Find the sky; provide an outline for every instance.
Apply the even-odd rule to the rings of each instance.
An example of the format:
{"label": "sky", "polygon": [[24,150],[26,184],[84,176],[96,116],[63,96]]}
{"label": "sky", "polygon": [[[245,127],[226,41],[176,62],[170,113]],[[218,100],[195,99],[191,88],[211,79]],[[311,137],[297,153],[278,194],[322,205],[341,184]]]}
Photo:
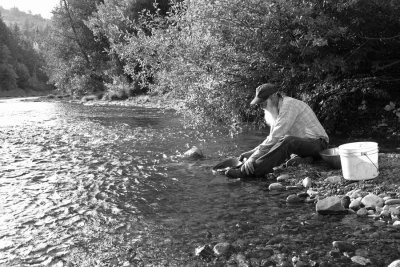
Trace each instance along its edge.
{"label": "sky", "polygon": [[10,9],[11,8],[16,7],[20,10],[26,12],[31,11],[33,15],[38,14],[39,14],[44,18],[50,19],[52,15],[51,12],[54,7],[59,4],[59,0],[0,0],[0,6],[1,6],[6,9]]}

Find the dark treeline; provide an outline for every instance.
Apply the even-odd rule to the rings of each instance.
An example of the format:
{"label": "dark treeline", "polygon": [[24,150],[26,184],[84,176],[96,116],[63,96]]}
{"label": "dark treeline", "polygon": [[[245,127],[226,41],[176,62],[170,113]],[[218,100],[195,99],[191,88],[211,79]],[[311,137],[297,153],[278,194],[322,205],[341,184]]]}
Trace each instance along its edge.
{"label": "dark treeline", "polygon": [[[0,95],[16,95],[27,94],[30,90],[38,91],[49,90],[50,86],[47,84],[48,78],[43,68],[45,64],[44,58],[41,54],[41,42],[47,34],[49,29],[47,21],[38,15],[31,15],[20,11],[16,8],[9,10],[0,8]],[[12,92],[19,91],[16,93]]]}
{"label": "dark treeline", "polygon": [[399,90],[400,74],[400,1],[362,0],[309,0],[305,1],[265,0],[156,0],[62,0],[53,13],[52,26],[45,48],[48,75],[50,80],[59,90],[77,97],[93,93],[106,99],[125,98],[141,93],[162,95],[181,100],[185,104],[182,111],[192,116],[194,124],[220,123],[232,126],[244,121],[262,121],[259,110],[248,107],[256,85],[266,82],[274,82],[280,84],[286,93],[307,101],[317,113],[329,132],[353,130],[355,135],[360,126],[371,125],[371,130],[398,131],[400,112]]}

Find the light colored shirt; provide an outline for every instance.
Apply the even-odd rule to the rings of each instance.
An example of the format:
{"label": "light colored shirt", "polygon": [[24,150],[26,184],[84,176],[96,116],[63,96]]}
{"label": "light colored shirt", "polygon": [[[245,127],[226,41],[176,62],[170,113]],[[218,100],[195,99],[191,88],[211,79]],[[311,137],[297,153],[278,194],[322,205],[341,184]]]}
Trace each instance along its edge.
{"label": "light colored shirt", "polygon": [[268,136],[258,147],[251,157],[251,158],[255,159],[266,153],[283,137],[288,135],[297,137],[317,139],[321,138],[329,142],[328,136],[312,109],[304,102],[290,97],[284,96],[282,102],[282,104],[277,117],[276,122],[271,128]]}

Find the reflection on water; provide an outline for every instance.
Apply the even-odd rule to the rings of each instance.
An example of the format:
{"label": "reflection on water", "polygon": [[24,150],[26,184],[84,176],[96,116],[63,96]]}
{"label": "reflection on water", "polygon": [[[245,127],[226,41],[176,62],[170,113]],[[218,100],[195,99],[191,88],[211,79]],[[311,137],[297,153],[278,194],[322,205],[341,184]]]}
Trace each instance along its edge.
{"label": "reflection on water", "polygon": [[[99,107],[65,103],[22,102],[15,100],[1,100],[0,108],[0,266],[42,266],[50,265],[61,266],[79,240],[89,240],[95,245],[93,229],[104,229],[97,232],[101,236],[125,233],[126,242],[141,242],[142,246],[135,253],[141,253],[141,258],[157,264],[166,261],[179,266],[192,255],[195,247],[204,241],[204,231],[236,233],[239,226],[248,234],[270,236],[275,230],[275,222],[292,211],[264,192],[259,183],[244,183],[228,180],[221,176],[211,174],[211,166],[225,157],[234,155],[257,144],[263,136],[246,136],[246,143],[239,136],[234,139],[185,129],[173,113],[152,109],[117,107]],[[199,146],[207,157],[199,161],[185,160],[178,156],[193,145]]]}

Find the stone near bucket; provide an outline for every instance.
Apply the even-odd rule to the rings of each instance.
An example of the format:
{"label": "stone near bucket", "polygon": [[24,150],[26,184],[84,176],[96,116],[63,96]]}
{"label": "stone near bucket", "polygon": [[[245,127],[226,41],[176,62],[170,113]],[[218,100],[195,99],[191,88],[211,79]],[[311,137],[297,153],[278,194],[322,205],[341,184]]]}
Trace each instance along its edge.
{"label": "stone near bucket", "polygon": [[378,144],[375,142],[356,142],[352,143],[349,143],[339,146],[339,153],[341,162],[343,177],[348,180],[365,180],[372,179],[378,176],[379,172],[378,161]]}
{"label": "stone near bucket", "polygon": [[199,159],[204,157],[203,153],[202,152],[198,147],[194,146],[193,147],[184,153],[183,156],[184,158],[193,159]]}
{"label": "stone near bucket", "polygon": [[371,193],[362,198],[361,203],[367,208],[371,208],[376,209],[376,207],[383,207],[384,203],[383,199],[378,196],[374,194]]}

